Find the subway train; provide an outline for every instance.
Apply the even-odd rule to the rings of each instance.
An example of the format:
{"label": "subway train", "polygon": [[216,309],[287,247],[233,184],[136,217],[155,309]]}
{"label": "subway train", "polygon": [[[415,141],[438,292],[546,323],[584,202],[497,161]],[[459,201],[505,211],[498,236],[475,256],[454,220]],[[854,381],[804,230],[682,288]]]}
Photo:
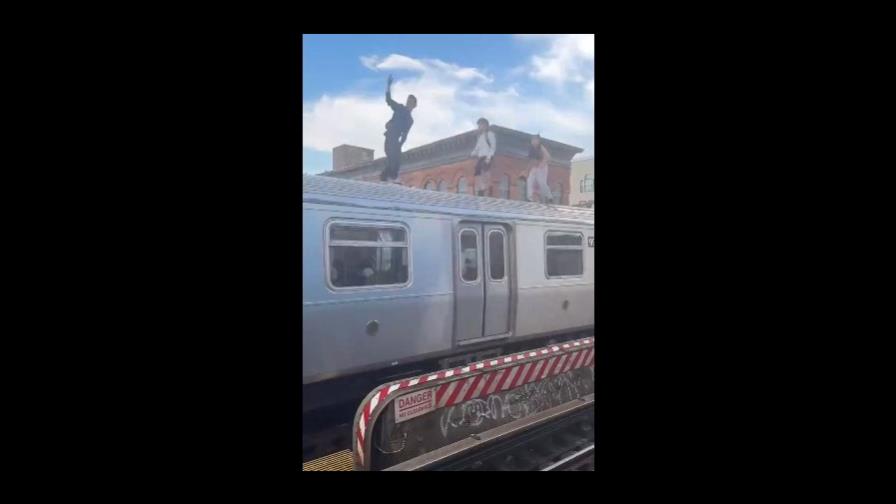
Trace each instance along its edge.
{"label": "subway train", "polygon": [[544,344],[594,334],[595,250],[594,210],[449,193],[323,176],[304,175],[302,213],[302,354],[303,412],[368,392],[381,383]]}

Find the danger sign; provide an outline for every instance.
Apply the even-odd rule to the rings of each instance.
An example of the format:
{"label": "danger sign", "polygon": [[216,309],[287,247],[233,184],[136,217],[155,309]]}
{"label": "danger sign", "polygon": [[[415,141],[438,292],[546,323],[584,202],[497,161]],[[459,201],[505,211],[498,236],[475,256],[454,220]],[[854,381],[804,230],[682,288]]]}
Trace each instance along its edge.
{"label": "danger sign", "polygon": [[395,418],[397,423],[414,418],[429,412],[435,409],[435,388],[419,391],[399,397],[394,401],[395,409]]}

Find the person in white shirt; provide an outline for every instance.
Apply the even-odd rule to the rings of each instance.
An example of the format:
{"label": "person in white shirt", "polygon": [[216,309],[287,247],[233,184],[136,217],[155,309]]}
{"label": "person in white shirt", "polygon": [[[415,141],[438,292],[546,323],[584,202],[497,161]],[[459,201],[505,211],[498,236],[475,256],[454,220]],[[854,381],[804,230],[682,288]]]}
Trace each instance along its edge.
{"label": "person in white shirt", "polygon": [[489,171],[496,149],[496,142],[494,133],[489,130],[489,124],[488,120],[484,118],[480,118],[477,122],[479,132],[476,145],[470,156],[477,159],[475,170],[475,190],[477,195],[482,196],[486,195],[491,196],[491,183]]}
{"label": "person in white shirt", "polygon": [[[550,154],[544,145],[542,144],[540,135],[536,135],[531,138],[529,156],[532,163],[527,179],[527,199],[530,201],[538,201],[542,203],[547,203],[552,201],[552,195],[548,183],[548,167],[550,160]],[[537,188],[538,197],[534,196]]]}

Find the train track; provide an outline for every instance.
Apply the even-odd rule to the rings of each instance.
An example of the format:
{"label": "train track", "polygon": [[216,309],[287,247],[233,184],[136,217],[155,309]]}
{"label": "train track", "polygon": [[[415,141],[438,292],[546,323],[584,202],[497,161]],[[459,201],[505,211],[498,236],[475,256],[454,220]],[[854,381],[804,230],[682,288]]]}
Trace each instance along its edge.
{"label": "train track", "polygon": [[586,447],[576,451],[560,460],[550,464],[546,467],[541,471],[579,471],[577,470],[591,471],[595,469],[595,444],[590,442]]}
{"label": "train track", "polygon": [[563,471],[595,470],[595,444],[592,433],[593,417],[589,415],[580,415],[564,427],[551,426],[548,432],[542,432],[531,437],[532,433],[524,437],[531,439],[509,441],[505,446],[492,449],[490,453],[471,453],[463,460],[433,470],[456,471]]}
{"label": "train track", "polygon": [[[517,425],[509,424],[506,429],[473,437],[471,441],[450,446],[423,459],[416,459],[385,470],[400,471],[587,471],[595,469],[596,452],[593,409],[589,408],[553,415],[548,412],[543,418],[539,416],[529,418]],[[351,426],[346,424],[316,433],[316,457],[310,456],[304,459],[302,471],[353,471],[351,452],[342,441]],[[579,408],[588,402],[582,401],[568,405],[566,409]]]}
{"label": "train track", "polygon": [[[560,410],[530,417],[515,425],[508,425],[470,440],[452,445],[387,469],[389,471],[594,471],[596,463],[596,446],[594,436],[594,411],[586,400],[576,404],[566,405]],[[349,471],[353,470],[350,450],[342,450],[303,464],[303,471]]]}
{"label": "train track", "polygon": [[342,424],[332,425],[326,428],[321,428],[308,432],[303,432],[302,445],[303,443],[303,452],[302,456],[303,464],[326,456],[334,452],[351,449],[351,425],[347,423]]}

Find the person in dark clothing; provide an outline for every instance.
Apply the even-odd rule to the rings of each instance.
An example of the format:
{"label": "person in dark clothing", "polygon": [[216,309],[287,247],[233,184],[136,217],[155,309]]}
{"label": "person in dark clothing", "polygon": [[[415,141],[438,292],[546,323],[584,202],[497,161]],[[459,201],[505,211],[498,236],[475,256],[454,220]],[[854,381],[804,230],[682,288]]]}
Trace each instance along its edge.
{"label": "person in dark clothing", "polygon": [[413,95],[409,95],[404,106],[391,99],[391,86],[394,79],[389,74],[386,91],[386,102],[393,110],[393,116],[386,125],[385,142],[386,166],[381,175],[381,181],[395,182],[398,178],[400,166],[401,147],[407,138],[408,133],[414,122],[410,112],[417,106],[417,98]]}

